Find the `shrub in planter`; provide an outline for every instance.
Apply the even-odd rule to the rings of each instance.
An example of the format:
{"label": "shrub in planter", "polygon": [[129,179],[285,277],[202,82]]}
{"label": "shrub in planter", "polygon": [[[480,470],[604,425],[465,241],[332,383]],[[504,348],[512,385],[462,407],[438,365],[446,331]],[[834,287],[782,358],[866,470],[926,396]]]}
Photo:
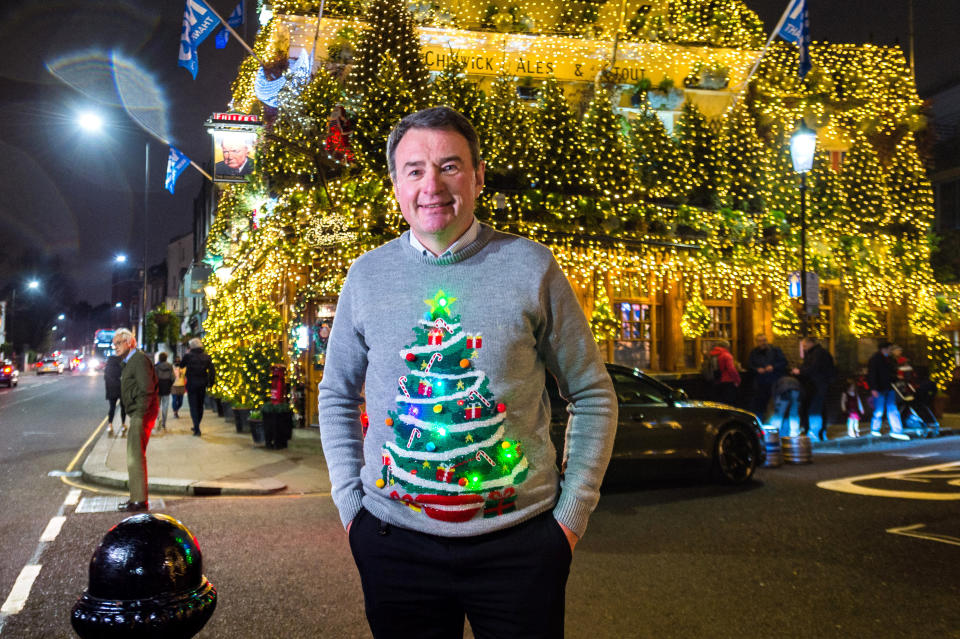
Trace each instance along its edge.
{"label": "shrub in planter", "polygon": [[262,411],[258,410],[252,410],[249,415],[249,427],[254,444],[262,444],[264,441],[264,424]]}
{"label": "shrub in planter", "polygon": [[237,433],[247,432],[249,429],[249,418],[251,411],[251,409],[247,407],[237,407],[233,409],[233,416]]}
{"label": "shrub in planter", "polygon": [[266,404],[263,406],[264,438],[266,447],[279,449],[287,447],[287,443],[292,436],[293,414],[288,404]]}

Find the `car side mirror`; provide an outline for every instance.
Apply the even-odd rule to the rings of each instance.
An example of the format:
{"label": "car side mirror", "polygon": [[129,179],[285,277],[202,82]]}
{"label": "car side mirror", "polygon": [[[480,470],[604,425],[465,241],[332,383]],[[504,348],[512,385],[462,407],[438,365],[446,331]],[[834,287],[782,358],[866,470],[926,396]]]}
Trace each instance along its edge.
{"label": "car side mirror", "polygon": [[670,400],[674,403],[688,400],[688,396],[686,392],[682,389],[674,389],[670,395]]}

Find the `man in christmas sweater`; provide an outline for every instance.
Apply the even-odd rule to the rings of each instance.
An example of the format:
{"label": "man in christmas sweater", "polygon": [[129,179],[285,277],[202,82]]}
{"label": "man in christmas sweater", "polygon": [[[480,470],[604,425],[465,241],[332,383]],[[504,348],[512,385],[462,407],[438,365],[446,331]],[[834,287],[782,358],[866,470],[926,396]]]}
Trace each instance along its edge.
{"label": "man in christmas sweater", "polygon": [[[412,231],[360,257],[348,271],[330,336],[318,403],[324,452],[330,471],[333,498],[347,531],[363,587],[368,621],[375,637],[461,636],[466,614],[477,637],[558,637],[563,635],[564,592],[574,545],[586,529],[612,449],[617,417],[616,397],[587,322],[569,284],[549,250],[539,244],[480,225],[474,217],[475,202],[484,184],[475,130],[460,113],[439,106],[405,117],[389,136],[387,156],[397,202]],[[549,437],[550,406],[544,379],[548,372],[557,378],[562,394],[570,400],[563,475],[555,466],[556,453]],[[363,436],[360,406],[365,403],[369,427]]]}

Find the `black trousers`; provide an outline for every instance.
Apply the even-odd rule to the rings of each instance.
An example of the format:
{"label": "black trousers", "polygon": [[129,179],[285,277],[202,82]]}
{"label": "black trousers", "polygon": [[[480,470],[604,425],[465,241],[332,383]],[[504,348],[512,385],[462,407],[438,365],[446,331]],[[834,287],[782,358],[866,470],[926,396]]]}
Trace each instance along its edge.
{"label": "black trousers", "polygon": [[203,415],[205,395],[205,388],[201,387],[199,388],[188,388],[187,395],[191,417],[193,424],[193,432],[200,432],[200,423]]}
{"label": "black trousers", "polygon": [[107,399],[109,404],[108,417],[108,423],[112,426],[117,405],[119,404],[121,415],[121,425],[126,423],[126,414],[122,402],[119,401],[119,398]]}
{"label": "black trousers", "polygon": [[463,637],[464,617],[469,620],[476,639],[563,638],[565,588],[571,561],[571,551],[565,535],[550,511],[511,528],[484,535],[465,538],[438,537],[396,527],[382,522],[365,510],[361,510],[350,528],[350,546],[360,574],[364,594],[366,615],[374,637],[378,639],[451,639]]}

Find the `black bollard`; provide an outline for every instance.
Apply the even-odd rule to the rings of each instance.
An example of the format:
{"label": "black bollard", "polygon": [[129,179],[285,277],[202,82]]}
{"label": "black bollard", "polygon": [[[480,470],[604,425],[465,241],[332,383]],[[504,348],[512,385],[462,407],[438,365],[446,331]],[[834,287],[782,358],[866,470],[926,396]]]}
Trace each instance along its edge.
{"label": "black bollard", "polygon": [[72,608],[71,621],[74,631],[83,639],[116,639],[143,638],[189,639],[202,629],[215,610],[217,595],[213,586],[202,573],[202,555],[195,537],[181,522],[167,515],[144,513],[126,518],[108,531],[94,552],[90,563],[88,588]]}

